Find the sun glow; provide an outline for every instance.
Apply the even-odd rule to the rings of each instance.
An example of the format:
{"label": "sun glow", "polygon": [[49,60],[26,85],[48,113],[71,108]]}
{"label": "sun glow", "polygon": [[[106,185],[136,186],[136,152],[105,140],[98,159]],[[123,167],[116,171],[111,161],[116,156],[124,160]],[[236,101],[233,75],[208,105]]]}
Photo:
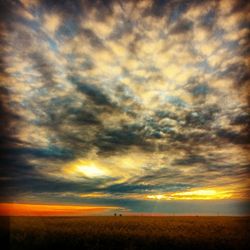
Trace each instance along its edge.
{"label": "sun glow", "polygon": [[206,190],[198,190],[182,192],[175,193],[170,196],[170,199],[184,199],[189,200],[200,199],[216,199],[225,198],[227,197],[222,197],[222,192],[218,192],[215,190],[210,189]]}
{"label": "sun glow", "polygon": [[92,177],[99,177],[105,175],[105,172],[101,169],[93,165],[78,165],[80,166],[76,166],[76,171],[85,175],[86,176],[91,178]]}
{"label": "sun glow", "polygon": [[151,199],[155,199],[159,200],[167,198],[163,195],[147,195],[147,198]]}
{"label": "sun glow", "polygon": [[148,195],[146,197],[147,199],[162,200],[204,200],[223,199],[227,199],[232,197],[232,196],[231,192],[223,190],[207,189],[202,189],[200,190],[195,190],[180,192],[170,193],[166,194]]}
{"label": "sun glow", "polygon": [[67,165],[64,169],[64,173],[68,176],[76,177],[80,177],[84,176],[88,178],[97,178],[104,177],[108,175],[107,170],[105,169],[101,166],[97,165],[93,162],[89,161],[79,160],[76,162],[74,162],[68,166]]}

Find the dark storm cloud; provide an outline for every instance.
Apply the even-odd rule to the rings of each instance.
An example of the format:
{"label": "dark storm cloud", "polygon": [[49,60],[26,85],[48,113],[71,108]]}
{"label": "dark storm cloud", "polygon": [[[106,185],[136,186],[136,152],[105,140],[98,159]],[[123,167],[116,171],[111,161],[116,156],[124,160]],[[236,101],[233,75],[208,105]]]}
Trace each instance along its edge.
{"label": "dark storm cloud", "polygon": [[97,125],[101,125],[101,121],[98,119],[97,115],[96,115],[92,112],[87,110],[75,108],[72,108],[68,110],[68,111],[70,115],[73,115],[72,121],[76,124],[82,125],[84,124]]}
{"label": "dark storm cloud", "polygon": [[45,7],[47,11],[57,11],[61,13],[66,19],[69,18],[73,17],[77,20],[82,17],[88,16],[88,15],[93,9],[97,10],[96,17],[98,20],[103,21],[107,16],[112,15],[113,11],[113,3],[117,2],[115,1],[117,0],[85,0],[81,1],[77,0],[68,0],[64,1],[50,0],[42,0],[40,5]]}
{"label": "dark storm cloud", "polygon": [[207,127],[211,125],[211,122],[213,122],[215,118],[217,113],[221,110],[215,104],[215,106],[211,106],[205,107],[202,109],[197,109],[197,110],[192,112],[188,112],[185,117],[185,124],[189,126],[202,127]]}
{"label": "dark storm cloud", "polygon": [[[84,10],[82,2],[83,1],[73,0],[60,1],[54,0],[42,0],[41,2],[41,6],[45,7],[47,11],[58,11],[66,16],[71,16],[78,17]],[[87,0],[86,2],[88,2]]]}
{"label": "dark storm cloud", "polygon": [[249,125],[250,123],[250,114],[242,114],[237,116],[233,118],[232,119],[231,124],[234,125]]}
{"label": "dark storm cloud", "polygon": [[112,185],[106,188],[105,191],[107,191],[111,193],[122,193],[120,194],[129,193],[145,193],[145,191],[149,191],[157,189],[161,189],[161,187],[157,186],[143,185],[137,184],[139,185],[133,184],[128,184],[124,183],[122,184],[118,184]]}
{"label": "dark storm cloud", "polygon": [[0,19],[2,22],[11,21],[15,16],[15,11],[18,7],[19,9],[21,5],[19,1],[7,1],[1,0],[0,3]]}
{"label": "dark storm cloud", "polygon": [[202,17],[200,21],[200,25],[201,25],[211,30],[215,25],[216,23],[216,9],[213,9],[211,10],[203,16]]}
{"label": "dark storm cloud", "polygon": [[[0,166],[1,176],[7,176],[12,173],[8,169],[12,167],[12,165],[16,163],[16,159],[14,159],[13,154],[9,151],[13,150],[14,147],[18,147],[18,146],[21,142],[21,140],[15,136],[16,132],[16,128],[13,126],[13,122],[21,121],[19,115],[12,112],[7,105],[9,101],[9,92],[6,88],[2,87],[1,86],[0,93],[0,151],[1,161]],[[1,183],[2,189],[6,187],[2,184]]]}
{"label": "dark storm cloud", "polygon": [[131,124],[133,125],[126,126],[120,127],[122,128],[104,130],[100,133],[98,135],[95,144],[103,152],[107,151],[108,152],[116,151],[125,150],[132,146],[137,146],[144,150],[147,150],[152,149],[152,145],[146,141],[144,135],[142,126],[138,124]]}
{"label": "dark storm cloud", "polygon": [[73,157],[73,152],[68,149],[64,149],[55,147],[45,148],[27,148],[24,147],[20,148],[13,148],[5,149],[4,148],[3,153],[9,155],[14,155],[17,157],[23,157],[28,158],[26,157],[36,158],[40,158],[51,159],[49,158],[56,159],[63,159],[61,160],[72,159]]}
{"label": "dark storm cloud", "polygon": [[74,78],[69,79],[75,84],[76,84],[78,90],[83,93],[87,95],[94,103],[98,105],[109,106],[113,106],[112,102],[111,101],[108,96],[104,94],[101,90],[92,84],[85,83],[83,82],[78,82],[80,81]]}
{"label": "dark storm cloud", "polygon": [[95,32],[90,29],[82,29],[82,31],[83,35],[87,37],[88,40],[89,38],[90,43],[93,47],[97,49],[98,48],[104,48],[104,46],[101,40],[97,35]]}
{"label": "dark storm cloud", "polygon": [[[11,111],[8,107],[9,99],[9,95],[10,93],[8,89],[4,87],[0,87],[0,108],[1,126],[2,127],[1,131],[8,130],[8,126],[9,126],[11,121],[13,120],[17,121],[22,118],[17,114]],[[5,134],[7,137],[7,134],[3,133],[3,137]]]}
{"label": "dark storm cloud", "polygon": [[172,29],[170,32],[172,33],[170,34],[184,34],[191,31],[193,27],[193,23],[189,20],[184,19],[177,22],[177,23]]}
{"label": "dark storm cloud", "polygon": [[38,71],[40,73],[42,80],[43,81],[45,85],[51,85],[55,84],[54,80],[53,79],[54,74],[52,65],[50,65],[49,61],[40,53],[39,52],[35,52],[30,55],[31,61],[32,59],[34,69]]}
{"label": "dark storm cloud", "polygon": [[250,8],[250,5],[248,1],[241,0],[237,1],[237,2],[236,6],[235,4],[231,11],[231,13],[238,13],[242,11],[247,10]]}
{"label": "dark storm cloud", "polygon": [[[218,154],[205,156],[199,155],[190,154],[186,157],[181,159],[177,159],[171,164],[178,166],[182,166],[191,167],[196,165],[199,166],[199,170],[197,170],[196,174],[198,175],[201,173],[209,173],[214,172],[213,178],[220,178],[220,177],[222,173],[227,176],[232,176],[240,178],[242,177],[248,172],[249,166],[248,164],[238,164],[238,165],[230,163],[227,163],[226,158],[226,157],[217,153]],[[204,181],[206,178],[205,176]],[[201,178],[200,181],[202,181]]]}
{"label": "dark storm cloud", "polygon": [[[157,191],[159,192],[176,191],[180,190],[182,188],[190,187],[190,185],[183,184],[179,184],[177,183],[173,184],[157,185],[147,185],[139,184],[139,182],[137,183],[127,184],[125,183],[112,185],[107,187],[102,191],[108,192],[112,194],[121,194],[140,193],[144,194],[145,193],[149,193]],[[147,176],[143,177],[145,178],[140,179],[140,182],[147,179]]]}
{"label": "dark storm cloud", "polygon": [[239,144],[250,144],[250,142],[249,133],[245,132],[240,132],[242,133],[231,131],[232,130],[221,129],[216,132],[217,136],[223,139],[224,139],[230,143]]}
{"label": "dark storm cloud", "polygon": [[187,157],[183,159],[179,159],[175,160],[174,165],[190,165],[202,163],[203,164],[207,163],[207,159],[205,157],[197,155],[188,155]]}
{"label": "dark storm cloud", "polygon": [[228,77],[234,79],[236,89],[237,87],[241,87],[249,84],[250,76],[249,71],[247,65],[240,63],[231,63],[233,64],[229,64],[226,69],[222,72],[221,71],[221,76]]}
{"label": "dark storm cloud", "polygon": [[[18,178],[16,175],[16,178],[6,179],[2,181],[3,185],[5,186],[7,191],[10,198],[12,198],[12,195],[24,195],[27,193],[39,194],[48,193],[58,193],[73,192],[77,194],[84,192],[94,192],[98,190],[98,186],[103,183],[99,181],[95,182],[91,182],[87,181],[81,183],[58,179],[52,178],[51,179],[47,177],[45,178],[39,175],[34,171],[30,170],[29,173],[19,173],[19,175],[22,174],[22,178]],[[3,197],[1,197],[1,201],[3,198],[7,199],[3,193]]]}
{"label": "dark storm cloud", "polygon": [[165,14],[167,7],[169,1],[167,0],[155,0],[157,1],[153,1],[151,9],[147,9],[145,12],[146,15],[153,15],[157,17],[161,17]]}
{"label": "dark storm cloud", "polygon": [[169,20],[168,20],[171,24],[171,22],[175,22],[177,19],[181,17],[181,15],[185,13],[188,8],[190,8],[192,3],[195,4],[199,2],[197,1],[179,1],[159,0],[153,0],[152,3],[151,8],[147,9],[145,12],[145,14],[160,18],[165,17],[167,16]]}

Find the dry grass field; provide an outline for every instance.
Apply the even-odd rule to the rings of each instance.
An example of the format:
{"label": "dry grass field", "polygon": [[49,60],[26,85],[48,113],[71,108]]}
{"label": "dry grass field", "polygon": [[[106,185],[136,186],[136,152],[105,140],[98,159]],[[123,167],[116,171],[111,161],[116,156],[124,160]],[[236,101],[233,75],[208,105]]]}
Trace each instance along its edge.
{"label": "dry grass field", "polygon": [[[5,222],[5,225],[9,227],[9,248],[17,250],[42,249],[89,249],[93,250],[98,249],[200,249],[218,249],[222,250],[227,249],[250,249],[248,238],[250,219],[249,217],[127,217],[122,217],[10,217],[8,226]],[[7,219],[2,217],[2,221]],[[7,239],[5,234],[5,240]]]}

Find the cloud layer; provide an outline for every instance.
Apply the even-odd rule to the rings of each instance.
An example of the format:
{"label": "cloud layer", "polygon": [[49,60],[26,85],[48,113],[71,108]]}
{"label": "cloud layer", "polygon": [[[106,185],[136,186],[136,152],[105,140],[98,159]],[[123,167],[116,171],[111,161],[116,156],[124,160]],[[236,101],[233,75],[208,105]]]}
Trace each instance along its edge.
{"label": "cloud layer", "polygon": [[117,200],[123,201],[118,206],[137,211],[129,201],[148,203],[151,198],[172,199],[248,199],[249,185],[249,82],[249,4],[245,1],[76,1],[22,0],[1,2],[1,99],[0,113],[1,119],[1,184],[4,190],[0,197],[2,201],[26,200],[31,202],[55,200],[53,201],[117,205]]}

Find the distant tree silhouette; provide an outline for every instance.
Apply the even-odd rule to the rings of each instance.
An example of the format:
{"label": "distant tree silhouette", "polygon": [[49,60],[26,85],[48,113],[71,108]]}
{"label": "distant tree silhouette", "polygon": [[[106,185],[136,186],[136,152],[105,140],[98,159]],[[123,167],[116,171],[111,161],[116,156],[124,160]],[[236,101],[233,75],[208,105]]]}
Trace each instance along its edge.
{"label": "distant tree silhouette", "polygon": [[115,214],[114,212],[114,216],[117,216],[116,212]]}
{"label": "distant tree silhouette", "polygon": [[120,218],[122,215],[123,214],[119,214]]}

